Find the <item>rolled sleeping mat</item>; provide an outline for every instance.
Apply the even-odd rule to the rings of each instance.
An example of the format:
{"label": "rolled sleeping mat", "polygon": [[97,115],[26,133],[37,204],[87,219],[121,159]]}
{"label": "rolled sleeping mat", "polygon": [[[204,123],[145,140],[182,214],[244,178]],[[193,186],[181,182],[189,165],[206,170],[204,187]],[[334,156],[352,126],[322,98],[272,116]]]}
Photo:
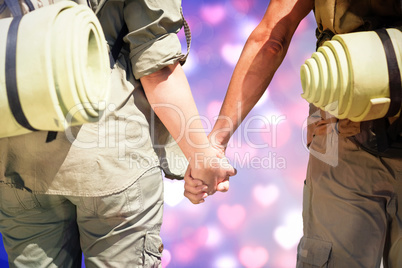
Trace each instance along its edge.
{"label": "rolled sleeping mat", "polygon": [[98,121],[104,110],[108,99],[110,70],[109,61],[105,37],[97,18],[91,9],[86,6],[77,4],[71,1],[63,1],[35,10],[21,17],[0,19],[0,96],[0,109],[1,113],[0,122],[0,137],[8,137],[27,133],[38,130],[51,131],[64,131],[67,127],[92,122]]}
{"label": "rolled sleeping mat", "polygon": [[300,73],[303,92],[301,96],[309,102],[341,119],[347,118],[357,122],[398,115],[401,109],[402,83],[402,28],[388,28],[375,31],[360,32],[335,35],[330,41],[326,41],[301,67]]}

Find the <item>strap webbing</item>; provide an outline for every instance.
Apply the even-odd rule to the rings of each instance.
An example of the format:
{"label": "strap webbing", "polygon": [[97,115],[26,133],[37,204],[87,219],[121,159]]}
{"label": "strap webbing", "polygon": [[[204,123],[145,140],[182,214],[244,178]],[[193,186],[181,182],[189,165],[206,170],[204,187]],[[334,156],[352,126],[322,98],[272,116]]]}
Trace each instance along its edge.
{"label": "strap webbing", "polygon": [[387,129],[389,125],[389,123],[388,118],[381,118],[373,120],[373,131],[376,135],[377,149],[380,152],[384,152],[389,148],[390,142],[387,135]]}
{"label": "strap webbing", "polygon": [[7,7],[5,3],[4,3],[0,5],[0,13],[2,13],[6,8]]}
{"label": "strap webbing", "polygon": [[387,132],[391,140],[394,141],[398,139],[398,135],[401,135],[402,131],[402,116],[399,116],[389,127]]}
{"label": "strap webbing", "polygon": [[[18,32],[19,25],[22,18],[22,13],[18,1],[14,0],[5,0],[5,3],[10,10],[14,18],[10,24],[7,36],[6,51],[6,60],[5,64],[6,74],[6,91],[10,109],[14,117],[19,124],[23,127],[32,131],[39,131],[32,126],[31,126],[22,109],[19,96],[17,83],[16,66],[16,51]],[[56,138],[57,132],[50,131],[52,132],[48,132],[46,143],[50,142]],[[30,12],[34,10],[34,6],[30,0],[25,0]]]}
{"label": "strap webbing", "polygon": [[32,131],[37,131],[37,129],[33,128],[28,121],[24,113],[20,102],[17,84],[16,69],[16,53],[17,39],[18,29],[22,16],[18,16],[13,18],[10,25],[7,36],[6,51],[5,71],[6,73],[6,88],[7,96],[10,108],[13,115],[17,122],[22,126]]}
{"label": "strap webbing", "polygon": [[185,62],[189,54],[191,45],[191,33],[190,28],[187,22],[184,17],[182,10],[181,8],[181,14],[183,21],[183,26],[185,33],[187,47],[187,51],[186,54],[184,54],[180,60],[180,63],[183,65]]}
{"label": "strap webbing", "polygon": [[379,152],[383,152],[387,150],[390,144],[397,139],[397,136],[400,132],[402,128],[402,122],[400,116],[390,127],[389,124],[388,117],[391,117],[395,115],[400,111],[401,107],[402,92],[401,75],[398,65],[396,54],[393,46],[392,42],[388,33],[385,29],[379,29],[375,31],[378,35],[383,45],[386,56],[388,71],[389,80],[390,100],[390,105],[388,110],[386,114],[383,118],[377,119],[373,121],[374,133],[376,134],[377,144],[377,148]]}
{"label": "strap webbing", "polygon": [[22,16],[22,13],[18,0],[5,0],[5,3],[11,12],[14,18],[15,17]]}
{"label": "strap webbing", "polygon": [[29,11],[33,11],[35,9],[34,6],[30,0],[25,0],[25,2],[27,5],[29,9]]}
{"label": "strap webbing", "polygon": [[376,32],[380,38],[382,42],[385,51],[387,63],[389,80],[390,98],[391,101],[389,109],[385,117],[391,117],[397,114],[401,107],[402,92],[401,77],[400,71],[398,65],[397,58],[392,42],[388,33],[385,29],[377,29]]}
{"label": "strap webbing", "polygon": [[[124,43],[123,38],[127,35],[128,31],[128,27],[127,26],[125,22],[121,29],[110,52],[115,63]],[[113,68],[113,66],[110,67]]]}

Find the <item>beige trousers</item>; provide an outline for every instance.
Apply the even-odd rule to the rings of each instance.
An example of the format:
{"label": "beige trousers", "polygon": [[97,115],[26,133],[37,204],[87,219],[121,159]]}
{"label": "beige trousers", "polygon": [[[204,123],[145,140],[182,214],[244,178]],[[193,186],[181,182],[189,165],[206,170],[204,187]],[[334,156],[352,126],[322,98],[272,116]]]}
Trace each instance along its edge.
{"label": "beige trousers", "polygon": [[334,129],[327,134],[314,136],[310,148],[310,157],[304,189],[303,212],[304,234],[298,246],[298,254],[297,267],[375,268],[379,267],[383,257],[384,267],[398,268],[402,266],[402,159],[391,159],[376,157],[359,148],[347,138],[339,135]]}
{"label": "beige trousers", "polygon": [[0,228],[10,267],[81,267],[81,257],[83,252],[86,267],[148,267],[161,267],[161,258],[163,246],[159,233],[162,222],[163,206],[163,185],[161,172],[159,168],[153,168],[143,175],[132,185],[120,193],[101,197],[80,197],[52,195],[39,195],[0,184]]}

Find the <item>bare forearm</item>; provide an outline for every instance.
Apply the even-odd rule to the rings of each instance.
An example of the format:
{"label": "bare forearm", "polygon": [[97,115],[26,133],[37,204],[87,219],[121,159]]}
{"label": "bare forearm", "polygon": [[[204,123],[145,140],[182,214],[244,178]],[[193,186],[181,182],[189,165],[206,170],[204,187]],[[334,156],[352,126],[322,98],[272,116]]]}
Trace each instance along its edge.
{"label": "bare forearm", "polygon": [[273,44],[258,42],[253,37],[254,32],[248,40],[241,55],[230,82],[226,96],[217,121],[212,132],[219,130],[216,136],[220,143],[226,144],[230,137],[261,97],[267,88],[277,68],[282,61],[285,53],[283,49],[276,51],[272,51],[269,47]]}
{"label": "bare forearm", "polygon": [[192,160],[197,153],[203,153],[205,148],[209,146],[209,143],[199,117],[197,108],[192,96],[190,88],[185,75],[180,65],[177,64],[168,66],[163,69],[152,74],[141,78],[141,81],[148,100],[155,112],[167,128],[185,155],[187,159]]}
{"label": "bare forearm", "polygon": [[282,62],[285,56],[293,34],[302,18],[306,16],[312,8],[313,2],[310,0],[280,0],[276,1],[272,0],[263,19],[249,37],[245,45],[230,82],[226,96],[218,119],[210,135],[220,144],[227,144],[232,134],[255,105],[269,85],[276,71]]}
{"label": "bare forearm", "polygon": [[174,64],[152,74],[141,78],[141,81],[148,99],[155,112],[167,128],[180,147],[183,152],[188,159],[190,168],[186,174],[187,178],[192,178],[200,180],[207,186],[207,193],[212,194],[217,190],[216,188],[219,183],[236,174],[236,171],[225,160],[217,157],[217,151],[210,144],[203,127],[184,72],[179,64]]}

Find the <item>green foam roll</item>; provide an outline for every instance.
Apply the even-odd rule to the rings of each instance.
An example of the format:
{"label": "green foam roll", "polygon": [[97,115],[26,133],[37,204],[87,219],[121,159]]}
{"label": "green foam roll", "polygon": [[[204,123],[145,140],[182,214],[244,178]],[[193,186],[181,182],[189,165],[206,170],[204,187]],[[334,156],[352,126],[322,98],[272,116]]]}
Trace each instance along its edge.
{"label": "green foam roll", "polygon": [[[376,31],[367,31],[335,35],[330,41],[326,41],[301,67],[300,72],[303,91],[302,97],[309,102],[341,119],[347,118],[357,122],[376,119],[386,116],[391,102],[388,62],[383,43]],[[395,53],[400,74],[402,71],[402,33],[400,28],[388,28],[386,30]]]}
{"label": "green foam roll", "polygon": [[[21,109],[30,126],[36,130],[51,131],[63,131],[70,126],[79,125],[89,122],[97,122],[105,109],[109,90],[110,71],[107,47],[105,37],[97,18],[91,9],[86,6],[77,4],[71,1],[62,1],[55,4],[35,10],[23,16],[18,26],[15,59],[15,72],[16,90]],[[10,96],[10,87],[6,88],[10,71],[6,65],[7,41],[10,37],[9,31],[13,18],[0,19],[0,93],[3,97],[0,100],[1,117],[0,122],[2,126],[0,130],[0,137],[8,137],[28,133],[33,130],[23,127],[15,117],[15,103],[10,101],[6,96]]]}
{"label": "green foam roll", "polygon": [[[338,96],[339,92],[338,81],[338,74],[336,60],[335,56],[331,49],[327,46],[322,46],[318,48],[318,52],[323,55],[327,64],[327,72],[326,72],[328,83],[326,90],[325,88],[326,94],[323,95],[327,95],[328,99],[326,99],[325,103],[330,103],[325,106],[325,108],[329,111],[335,111],[337,108],[337,102],[333,101],[335,100],[335,96]],[[321,105],[323,104],[322,102]]]}

